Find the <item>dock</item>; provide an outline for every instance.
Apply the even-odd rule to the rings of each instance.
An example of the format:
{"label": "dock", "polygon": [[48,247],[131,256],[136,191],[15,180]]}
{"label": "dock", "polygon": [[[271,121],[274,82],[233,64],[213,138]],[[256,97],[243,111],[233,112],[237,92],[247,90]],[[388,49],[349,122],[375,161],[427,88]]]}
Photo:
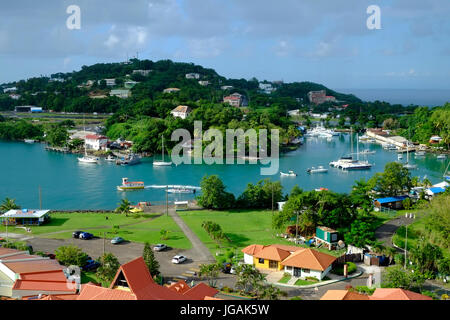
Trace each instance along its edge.
{"label": "dock", "polygon": [[54,147],[46,146],[45,149],[47,151],[62,153],[71,153],[71,152],[68,148],[64,147],[63,148],[61,147]]}

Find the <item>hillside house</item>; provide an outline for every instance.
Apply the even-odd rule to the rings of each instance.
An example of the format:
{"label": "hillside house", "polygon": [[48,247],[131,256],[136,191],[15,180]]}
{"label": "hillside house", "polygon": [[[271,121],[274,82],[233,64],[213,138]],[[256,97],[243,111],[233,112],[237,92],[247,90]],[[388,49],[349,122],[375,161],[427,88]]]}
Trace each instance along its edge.
{"label": "hillside house", "polygon": [[190,107],[182,105],[180,105],[171,111],[172,116],[176,118],[186,119],[189,115],[191,112],[191,111]]}

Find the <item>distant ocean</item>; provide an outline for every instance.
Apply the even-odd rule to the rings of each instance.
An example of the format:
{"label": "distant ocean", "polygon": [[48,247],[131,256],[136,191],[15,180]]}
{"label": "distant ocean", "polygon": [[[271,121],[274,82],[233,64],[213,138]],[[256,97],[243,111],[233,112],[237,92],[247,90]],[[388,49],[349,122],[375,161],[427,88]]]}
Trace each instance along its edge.
{"label": "distant ocean", "polygon": [[445,90],[445,89],[392,89],[335,89],[335,91],[348,94],[353,94],[362,100],[369,102],[378,100],[388,102],[392,104],[401,104],[406,106],[412,104],[416,105],[433,107],[442,105],[446,102],[450,102],[450,89]]}

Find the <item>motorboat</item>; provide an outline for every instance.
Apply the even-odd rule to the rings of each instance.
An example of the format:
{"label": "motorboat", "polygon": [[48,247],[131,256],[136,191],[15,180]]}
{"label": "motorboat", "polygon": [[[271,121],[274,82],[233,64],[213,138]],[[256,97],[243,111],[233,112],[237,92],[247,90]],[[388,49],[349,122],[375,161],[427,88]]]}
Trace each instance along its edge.
{"label": "motorboat", "polygon": [[115,162],[117,160],[114,156],[110,155],[106,158],[105,157],[105,161],[111,162]]}
{"label": "motorboat", "polygon": [[307,173],[311,173],[309,174],[316,173],[324,173],[328,172],[328,169],[327,169],[322,166],[318,166],[316,169],[316,167],[312,167],[308,169],[307,168]]}
{"label": "motorboat", "polygon": [[191,194],[191,193],[195,194],[196,192],[196,190],[195,189],[183,188],[174,188],[170,189],[167,189],[167,192],[170,193],[187,194]]}
{"label": "motorboat", "polygon": [[446,159],[448,157],[444,154],[441,154],[437,156],[437,159],[442,160]]}
{"label": "motorboat", "polygon": [[403,165],[403,167],[410,170],[417,169],[417,165],[414,165],[412,164],[407,163]]}
{"label": "motorboat", "polygon": [[342,164],[340,168],[344,170],[364,170],[369,169],[373,166],[369,162],[356,160],[356,161],[350,163]]}
{"label": "motorboat", "polygon": [[403,155],[402,154],[398,154],[398,158],[397,156],[398,160],[402,160],[403,159]]}
{"label": "motorboat", "polygon": [[28,144],[33,144],[35,141],[36,140],[30,139],[24,139],[24,142]]}
{"label": "motorboat", "polygon": [[119,187],[118,185],[117,188],[119,191],[140,190],[141,190],[145,188],[144,182],[132,182],[128,181],[128,178],[122,178],[122,183]]}
{"label": "motorboat", "polygon": [[415,153],[416,158],[417,157],[421,157],[426,155],[427,154],[423,151],[419,151]]}
{"label": "motorboat", "polygon": [[172,162],[170,161],[165,161],[164,148],[164,138],[162,135],[162,160],[160,161],[155,161],[153,162],[153,166],[159,167],[164,166],[172,166]]}
{"label": "motorboat", "polygon": [[366,149],[360,152],[360,154],[364,155],[375,154],[376,152],[377,151],[368,150],[370,149]]}
{"label": "motorboat", "polygon": [[297,176],[297,175],[294,171],[290,170],[290,171],[287,172],[289,173],[280,172],[280,175],[283,176]]}
{"label": "motorboat", "polygon": [[141,161],[141,159],[138,155],[134,154],[130,154],[130,155],[116,161],[117,166],[118,165],[125,166],[135,165],[140,163]]}
{"label": "motorboat", "polygon": [[329,191],[329,189],[328,188],[320,187],[321,188],[316,188],[315,190],[316,192]]}

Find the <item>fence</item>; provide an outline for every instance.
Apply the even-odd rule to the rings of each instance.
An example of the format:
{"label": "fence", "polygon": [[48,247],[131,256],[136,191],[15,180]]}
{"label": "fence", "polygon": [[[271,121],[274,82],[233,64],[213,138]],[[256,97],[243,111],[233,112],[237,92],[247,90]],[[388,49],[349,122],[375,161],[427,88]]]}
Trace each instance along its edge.
{"label": "fence", "polygon": [[337,265],[339,265],[343,264],[347,262],[362,262],[363,260],[363,254],[361,253],[356,253],[354,254],[345,254],[337,258],[333,264],[333,267]]}

